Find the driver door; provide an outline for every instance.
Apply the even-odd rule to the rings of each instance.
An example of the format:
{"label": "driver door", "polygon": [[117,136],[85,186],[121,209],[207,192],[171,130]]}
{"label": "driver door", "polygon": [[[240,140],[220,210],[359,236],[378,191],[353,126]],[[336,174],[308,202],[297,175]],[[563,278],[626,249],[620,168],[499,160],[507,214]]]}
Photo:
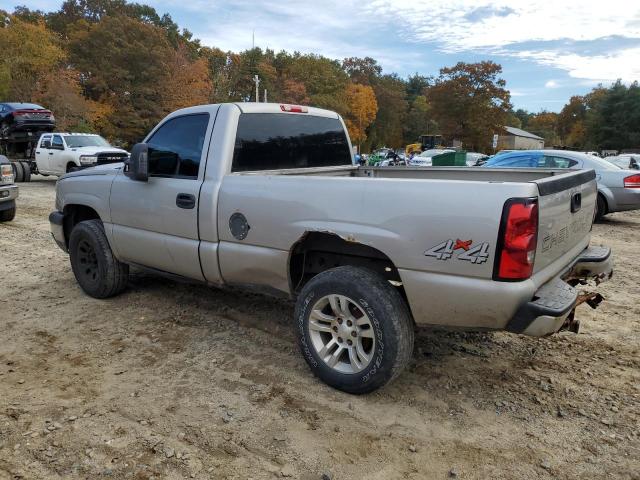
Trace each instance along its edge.
{"label": "driver door", "polygon": [[52,137],[51,147],[49,151],[49,168],[53,173],[58,175],[62,174],[67,173],[65,158],[65,148],[63,140],[61,135],[54,134]]}
{"label": "driver door", "polygon": [[210,137],[215,115],[205,112],[171,117],[154,131],[147,141],[148,147],[149,178],[147,182],[133,180],[120,171],[112,184],[110,203],[113,227],[113,244],[120,260],[199,280],[204,280],[199,258],[198,207],[200,188],[203,182],[207,150],[205,139]]}
{"label": "driver door", "polygon": [[52,135],[42,135],[40,140],[39,145],[36,150],[36,161],[39,172],[47,174],[51,173],[51,162],[52,150],[50,150]]}

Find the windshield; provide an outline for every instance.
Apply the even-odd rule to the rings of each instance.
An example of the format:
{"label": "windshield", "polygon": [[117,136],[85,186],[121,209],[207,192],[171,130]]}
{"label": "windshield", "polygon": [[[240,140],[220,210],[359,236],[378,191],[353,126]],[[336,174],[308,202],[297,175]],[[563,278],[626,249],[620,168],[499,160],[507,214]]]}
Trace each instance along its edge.
{"label": "windshield", "polygon": [[64,137],[67,145],[70,148],[93,147],[108,147],[112,146],[102,137],[97,135],[69,135]]}

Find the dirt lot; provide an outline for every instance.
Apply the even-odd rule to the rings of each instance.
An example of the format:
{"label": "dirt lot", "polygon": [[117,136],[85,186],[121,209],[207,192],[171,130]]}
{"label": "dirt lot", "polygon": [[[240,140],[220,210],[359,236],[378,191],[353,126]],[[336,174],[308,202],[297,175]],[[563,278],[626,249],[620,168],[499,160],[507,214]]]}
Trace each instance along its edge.
{"label": "dirt lot", "polygon": [[113,300],[99,301],[84,295],[76,285],[66,256],[54,245],[48,230],[48,214],[53,206],[55,181],[37,176],[32,184],[22,184],[16,221],[0,226],[0,293],[0,478],[172,478],[257,479],[283,477],[307,479],[541,478],[640,479],[640,213],[615,214],[594,228],[594,241],[615,248],[617,275],[600,289],[607,299],[595,312],[585,305],[578,310],[584,324],[579,335],[564,333],[544,340],[501,334],[479,334],[420,331],[412,366],[394,383],[372,395],[357,397],[334,391],[311,376],[294,343],[289,302],[232,291],[222,291],[178,283],[134,272],[127,292]]}

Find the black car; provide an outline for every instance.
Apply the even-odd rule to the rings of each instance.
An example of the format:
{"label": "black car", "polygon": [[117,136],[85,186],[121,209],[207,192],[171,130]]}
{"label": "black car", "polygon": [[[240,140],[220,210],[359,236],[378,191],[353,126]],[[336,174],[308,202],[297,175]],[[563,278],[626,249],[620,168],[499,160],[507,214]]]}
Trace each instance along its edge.
{"label": "black car", "polygon": [[0,138],[3,138],[15,132],[52,132],[55,128],[55,119],[51,111],[39,105],[30,103],[0,103]]}

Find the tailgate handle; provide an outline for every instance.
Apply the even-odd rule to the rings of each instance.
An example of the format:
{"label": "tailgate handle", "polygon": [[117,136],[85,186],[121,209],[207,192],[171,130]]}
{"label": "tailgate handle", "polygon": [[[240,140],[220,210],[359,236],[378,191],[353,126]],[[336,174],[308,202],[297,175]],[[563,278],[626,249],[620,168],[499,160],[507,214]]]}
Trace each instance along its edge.
{"label": "tailgate handle", "polygon": [[571,213],[575,213],[579,211],[581,208],[581,193],[574,193],[571,197]]}

